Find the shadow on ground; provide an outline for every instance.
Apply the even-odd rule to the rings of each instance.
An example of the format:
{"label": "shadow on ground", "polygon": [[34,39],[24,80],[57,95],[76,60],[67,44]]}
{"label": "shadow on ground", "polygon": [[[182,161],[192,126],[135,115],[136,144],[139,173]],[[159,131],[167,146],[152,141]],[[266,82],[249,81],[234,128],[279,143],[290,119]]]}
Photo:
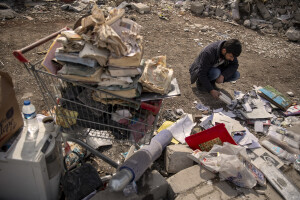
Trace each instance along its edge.
{"label": "shadow on ground", "polygon": [[[191,87],[194,94],[198,99],[199,100],[198,103],[200,103],[211,108],[212,109],[222,108],[226,108],[226,104],[220,100],[217,100],[212,97],[208,92],[200,90],[197,89],[196,85],[195,85]],[[223,93],[232,99],[234,98],[224,89],[222,88],[219,88],[219,91]]]}

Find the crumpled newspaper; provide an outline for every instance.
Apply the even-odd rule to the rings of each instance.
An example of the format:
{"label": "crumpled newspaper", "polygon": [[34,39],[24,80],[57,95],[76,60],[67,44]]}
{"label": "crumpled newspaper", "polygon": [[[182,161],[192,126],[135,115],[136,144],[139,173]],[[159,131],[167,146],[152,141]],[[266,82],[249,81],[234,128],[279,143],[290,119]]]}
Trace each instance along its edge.
{"label": "crumpled newspaper", "polygon": [[167,68],[166,63],[166,56],[158,56],[153,58],[146,61],[146,65],[143,73],[139,81],[142,85],[144,91],[153,92],[161,94],[166,94],[169,92],[173,75],[173,69]]}

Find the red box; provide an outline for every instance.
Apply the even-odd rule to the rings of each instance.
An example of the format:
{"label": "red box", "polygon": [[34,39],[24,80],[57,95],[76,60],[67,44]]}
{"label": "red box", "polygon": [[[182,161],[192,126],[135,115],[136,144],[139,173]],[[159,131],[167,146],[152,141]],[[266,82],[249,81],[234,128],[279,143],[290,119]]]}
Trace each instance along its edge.
{"label": "red box", "polygon": [[185,138],[186,143],[190,146],[191,149],[196,150],[194,149],[199,149],[201,150],[198,145],[208,141],[209,141],[218,137],[219,137],[222,142],[228,142],[232,144],[237,145],[225,127],[225,124],[221,123],[211,128],[206,130],[192,135]]}

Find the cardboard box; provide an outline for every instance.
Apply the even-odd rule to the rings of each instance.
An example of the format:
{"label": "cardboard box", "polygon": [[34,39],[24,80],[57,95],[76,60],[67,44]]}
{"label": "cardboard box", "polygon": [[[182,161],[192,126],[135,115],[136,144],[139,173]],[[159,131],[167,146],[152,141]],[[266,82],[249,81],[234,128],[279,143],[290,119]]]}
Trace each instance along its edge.
{"label": "cardboard box", "polygon": [[1,71],[0,72],[0,147],[7,142],[10,138],[12,136],[16,133],[17,130],[23,126],[23,120],[19,106],[16,98],[12,80],[9,74],[5,72]]}

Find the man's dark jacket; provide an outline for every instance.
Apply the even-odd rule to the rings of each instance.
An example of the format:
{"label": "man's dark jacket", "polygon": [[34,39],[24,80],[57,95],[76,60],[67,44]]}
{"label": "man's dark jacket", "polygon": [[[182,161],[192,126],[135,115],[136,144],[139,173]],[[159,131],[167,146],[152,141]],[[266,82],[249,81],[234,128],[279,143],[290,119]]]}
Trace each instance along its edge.
{"label": "man's dark jacket", "polygon": [[[224,57],[221,53],[221,50],[223,45],[226,41],[224,40],[222,41],[218,41],[211,44],[204,48],[191,66],[189,70],[191,78],[191,84],[195,83],[198,79],[204,88],[209,92],[214,89],[213,88],[208,78],[208,73],[211,68],[216,64],[218,63],[220,57],[224,59]],[[225,81],[229,78],[232,77],[237,70],[239,65],[238,66],[238,61],[236,57],[235,57],[233,61],[229,61],[225,60],[223,64],[217,67],[220,69]]]}

